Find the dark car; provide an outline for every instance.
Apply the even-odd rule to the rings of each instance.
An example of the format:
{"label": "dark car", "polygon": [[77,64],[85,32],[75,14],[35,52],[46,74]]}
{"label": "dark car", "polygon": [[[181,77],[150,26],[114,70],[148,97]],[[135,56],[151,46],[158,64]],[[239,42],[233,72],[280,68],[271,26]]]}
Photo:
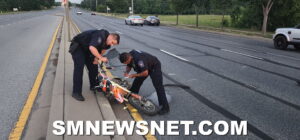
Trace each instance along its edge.
{"label": "dark car", "polygon": [[160,24],[160,19],[158,17],[154,16],[149,16],[144,20],[144,24],[149,25],[154,25],[159,26]]}
{"label": "dark car", "polygon": [[92,12],[91,15],[96,15],[96,13]]}

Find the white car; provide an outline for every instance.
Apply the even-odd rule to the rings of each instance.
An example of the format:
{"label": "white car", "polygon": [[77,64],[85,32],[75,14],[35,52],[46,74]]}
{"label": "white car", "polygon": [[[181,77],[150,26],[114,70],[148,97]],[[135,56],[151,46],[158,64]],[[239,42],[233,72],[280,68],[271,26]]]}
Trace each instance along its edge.
{"label": "white car", "polygon": [[129,15],[129,17],[125,19],[125,24],[128,25],[128,24],[133,25],[139,25],[143,26],[144,22],[144,19],[142,17],[138,16],[131,15],[130,17]]}
{"label": "white car", "polygon": [[287,48],[289,44],[290,45],[294,45],[295,50],[296,49],[300,49],[300,24],[292,28],[278,28],[273,36],[273,39],[275,48],[279,49],[283,49],[283,50]]}
{"label": "white car", "polygon": [[78,15],[82,15],[82,12],[78,11],[80,12],[75,13]]}

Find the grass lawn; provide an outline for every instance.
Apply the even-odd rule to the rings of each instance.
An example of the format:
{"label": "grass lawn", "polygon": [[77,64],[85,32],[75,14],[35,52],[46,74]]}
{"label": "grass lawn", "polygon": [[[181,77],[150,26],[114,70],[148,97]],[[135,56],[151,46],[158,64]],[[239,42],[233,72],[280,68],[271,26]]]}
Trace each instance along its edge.
{"label": "grass lawn", "polygon": [[0,11],[0,15],[11,14],[20,13],[18,12],[6,11]]}
{"label": "grass lawn", "polygon": [[[199,26],[198,28],[206,30],[209,30],[223,32],[227,32],[236,34],[240,34],[254,36],[260,36],[270,38],[272,38],[272,32],[268,32],[266,35],[262,35],[261,32],[262,31],[247,29],[242,29],[230,27],[224,27],[223,31],[221,28],[222,16],[223,15],[199,15],[198,22],[199,22]],[[179,15],[179,25],[195,28],[196,22],[196,15]],[[158,15],[158,16],[163,24],[174,25],[176,24],[176,15]],[[114,14],[108,13],[110,14],[103,13],[99,13],[102,15],[108,16],[112,16],[125,19],[130,14]],[[230,26],[231,22],[230,16],[228,15],[227,15],[223,18],[228,21],[228,25]],[[148,14],[135,14],[141,16],[145,18],[150,15]]]}
{"label": "grass lawn", "polygon": [[[221,27],[222,16],[220,15],[199,15],[199,20],[198,18],[199,26],[200,26],[217,27],[215,28]],[[182,25],[196,25],[196,15],[179,15],[179,24]],[[162,23],[171,24],[176,24],[176,15],[158,15]],[[127,14],[114,14],[112,15],[121,18],[125,18],[129,15]],[[226,15],[225,18],[229,23],[230,25],[230,16]],[[145,18],[150,15],[148,14],[139,14],[144,18]],[[103,13],[101,14],[106,15],[108,15],[104,13]],[[109,17],[111,14],[108,14]],[[138,13],[137,15],[139,15]]]}
{"label": "grass lawn", "polygon": [[[219,27],[221,27],[222,16],[220,15],[199,15],[198,22],[200,27],[201,26]],[[179,15],[179,24],[190,25],[196,25],[196,15]],[[162,23],[176,24],[176,15],[159,15],[159,19],[160,18]],[[230,16],[225,16],[225,18],[229,23],[230,21]]]}

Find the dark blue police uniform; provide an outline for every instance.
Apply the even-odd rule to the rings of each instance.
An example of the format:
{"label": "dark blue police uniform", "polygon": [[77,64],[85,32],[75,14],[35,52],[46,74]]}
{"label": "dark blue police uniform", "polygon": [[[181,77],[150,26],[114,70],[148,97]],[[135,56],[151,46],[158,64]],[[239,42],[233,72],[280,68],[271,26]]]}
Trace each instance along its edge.
{"label": "dark blue police uniform", "polygon": [[[133,61],[129,64],[127,66],[132,68],[138,73],[140,73],[146,70],[148,70],[148,74],[150,75],[151,79],[157,93],[159,103],[160,107],[162,105],[164,109],[169,109],[168,101],[167,100],[164,87],[163,84],[163,80],[160,61],[156,57],[145,52],[140,51],[136,50],[133,50],[129,52],[133,58]],[[140,88],[144,81],[147,77],[136,77],[133,82],[132,86],[130,90],[134,93],[139,93]]]}
{"label": "dark blue police uniform", "polygon": [[89,30],[81,33],[76,36],[72,39],[72,42],[70,47],[71,49],[73,44],[79,46],[74,48],[77,48],[71,52],[74,63],[73,84],[73,94],[81,95],[82,91],[82,82],[84,66],[85,65],[87,66],[88,72],[89,77],[90,87],[91,88],[97,85],[96,77],[98,72],[98,70],[97,65],[93,64],[94,58],[95,58],[92,54],[89,49],[89,46],[93,46],[101,53],[102,50],[106,50],[110,48],[110,46],[106,45],[106,40],[109,35],[109,31],[103,29],[101,30]]}

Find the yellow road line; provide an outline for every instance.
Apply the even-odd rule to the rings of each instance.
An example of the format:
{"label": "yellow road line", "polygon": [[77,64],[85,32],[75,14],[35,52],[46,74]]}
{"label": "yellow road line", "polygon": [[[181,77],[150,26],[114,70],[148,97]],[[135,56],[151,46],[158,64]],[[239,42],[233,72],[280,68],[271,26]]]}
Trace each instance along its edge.
{"label": "yellow road line", "polygon": [[[137,109],[133,107],[133,106],[128,103],[126,103],[126,107],[127,106],[129,111],[131,115],[135,121],[140,121],[144,120],[137,110]],[[148,140],[157,140],[155,136],[154,136],[149,133],[146,136],[145,134],[145,139]],[[104,70],[108,73],[106,73],[108,77],[112,78],[114,77],[110,71],[104,67]],[[81,32],[77,25],[71,20],[72,23],[76,28],[79,33]]]}
{"label": "yellow road line", "polygon": [[27,121],[32,109],[32,107],[36,98],[37,95],[43,78],[46,68],[51,52],[55,42],[58,31],[61,25],[61,22],[56,29],[53,35],[52,39],[45,56],[41,66],[38,74],[36,78],[33,86],[30,92],[26,102],[24,106],[17,122],[14,128],[10,133],[9,138],[9,140],[20,140],[25,126],[26,126]]}
{"label": "yellow road line", "polygon": [[[143,121],[144,119],[142,117],[138,112],[138,110],[128,103],[126,103],[126,107],[127,106],[129,111],[131,115],[135,121]],[[145,139],[148,140],[157,140],[155,136],[154,136],[149,133],[145,135]]]}
{"label": "yellow road line", "polygon": [[78,32],[79,34],[81,32],[77,25],[72,21],[74,20],[71,20],[71,22]]}

